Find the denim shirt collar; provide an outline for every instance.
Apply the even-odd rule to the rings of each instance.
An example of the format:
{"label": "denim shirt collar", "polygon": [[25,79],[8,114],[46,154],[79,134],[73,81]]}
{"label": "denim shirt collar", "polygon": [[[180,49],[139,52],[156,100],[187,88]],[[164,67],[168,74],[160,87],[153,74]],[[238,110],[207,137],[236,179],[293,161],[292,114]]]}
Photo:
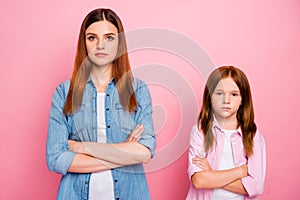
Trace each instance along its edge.
{"label": "denim shirt collar", "polygon": [[[93,86],[94,84],[91,77],[92,76],[89,76],[86,82],[87,83],[91,83]],[[112,84],[113,82],[115,85],[115,79],[112,77],[108,85]]]}

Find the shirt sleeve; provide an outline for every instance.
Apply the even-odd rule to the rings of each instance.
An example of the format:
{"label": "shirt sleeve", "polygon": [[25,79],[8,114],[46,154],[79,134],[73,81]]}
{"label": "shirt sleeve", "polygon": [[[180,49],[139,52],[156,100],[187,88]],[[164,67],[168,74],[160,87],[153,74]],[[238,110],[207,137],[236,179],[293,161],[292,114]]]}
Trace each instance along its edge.
{"label": "shirt sleeve", "polygon": [[203,153],[204,153],[203,140],[204,138],[202,132],[199,131],[196,125],[195,124],[192,128],[190,136],[190,144],[188,152],[188,175],[190,182],[191,180],[191,178],[194,173],[202,171],[202,169],[194,164],[192,163],[192,159],[196,157],[196,155],[200,155],[204,156]]}
{"label": "shirt sleeve", "polygon": [[66,98],[65,89],[66,85],[63,83],[57,87],[52,99],[52,105],[51,105],[48,128],[48,132],[46,150],[46,159],[49,170],[62,174],[66,174],[73,159],[75,155],[75,153],[68,150],[68,137],[69,133],[68,128],[66,117],[63,112],[63,108],[65,103],[65,96]]}
{"label": "shirt sleeve", "polygon": [[152,102],[151,98],[150,93],[146,84],[140,81],[138,87],[136,91],[136,96],[138,101],[138,105],[139,107],[136,122],[138,124],[144,124],[144,131],[141,136],[141,138],[139,141],[139,143],[145,146],[149,149],[151,153],[151,157],[153,157],[155,153],[156,142],[156,138],[154,130],[153,122],[152,117]]}
{"label": "shirt sleeve", "polygon": [[264,139],[262,135],[257,131],[257,132],[254,138],[254,142],[253,155],[248,158],[248,176],[242,179],[242,181],[243,185],[248,193],[250,198],[256,196],[257,196],[263,193],[264,185],[266,170],[266,148]]}

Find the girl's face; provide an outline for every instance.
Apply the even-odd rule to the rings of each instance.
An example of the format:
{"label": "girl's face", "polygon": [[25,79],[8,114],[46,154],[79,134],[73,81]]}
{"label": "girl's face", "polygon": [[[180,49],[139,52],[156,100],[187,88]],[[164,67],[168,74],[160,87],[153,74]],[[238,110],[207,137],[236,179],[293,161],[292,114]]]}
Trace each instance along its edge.
{"label": "girl's face", "polygon": [[100,21],[93,23],[86,29],[85,33],[85,37],[87,52],[90,59],[96,66],[107,66],[109,65],[115,60],[118,48],[118,31],[116,27],[111,23],[109,21],[103,20],[105,21]]}
{"label": "girl's face", "polygon": [[242,99],[241,94],[240,96],[240,91],[236,83],[229,77],[227,78],[221,79],[218,83],[211,97],[212,105],[214,113],[217,119],[222,120],[236,120],[236,115],[240,105],[241,105]]}

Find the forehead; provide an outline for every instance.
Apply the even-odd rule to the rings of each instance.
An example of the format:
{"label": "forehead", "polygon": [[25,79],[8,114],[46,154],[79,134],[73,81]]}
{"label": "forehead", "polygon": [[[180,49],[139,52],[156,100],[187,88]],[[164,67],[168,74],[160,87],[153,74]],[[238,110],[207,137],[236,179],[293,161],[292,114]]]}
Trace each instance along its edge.
{"label": "forehead", "polygon": [[86,34],[89,33],[100,34],[104,34],[111,33],[118,34],[118,30],[117,29],[113,24],[106,20],[102,20],[104,21],[100,21],[92,23],[86,30]]}
{"label": "forehead", "polygon": [[232,90],[239,91],[239,87],[237,85],[233,80],[233,79],[229,77],[227,78],[221,79],[218,83],[215,89],[216,90]]}

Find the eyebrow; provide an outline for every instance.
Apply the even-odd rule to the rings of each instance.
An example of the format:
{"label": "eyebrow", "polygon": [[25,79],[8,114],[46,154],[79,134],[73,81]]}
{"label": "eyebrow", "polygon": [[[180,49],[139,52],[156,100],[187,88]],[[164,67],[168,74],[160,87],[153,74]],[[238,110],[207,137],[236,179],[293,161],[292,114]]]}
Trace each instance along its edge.
{"label": "eyebrow", "polygon": [[[104,36],[117,35],[114,33],[107,33],[105,34],[104,35]],[[88,32],[88,33],[85,34],[88,35],[95,35],[96,37],[97,34],[92,32]]]}
{"label": "eyebrow", "polygon": [[[221,89],[216,89],[213,91],[222,91],[223,92],[225,90]],[[241,92],[238,90],[232,90],[229,92]]]}

